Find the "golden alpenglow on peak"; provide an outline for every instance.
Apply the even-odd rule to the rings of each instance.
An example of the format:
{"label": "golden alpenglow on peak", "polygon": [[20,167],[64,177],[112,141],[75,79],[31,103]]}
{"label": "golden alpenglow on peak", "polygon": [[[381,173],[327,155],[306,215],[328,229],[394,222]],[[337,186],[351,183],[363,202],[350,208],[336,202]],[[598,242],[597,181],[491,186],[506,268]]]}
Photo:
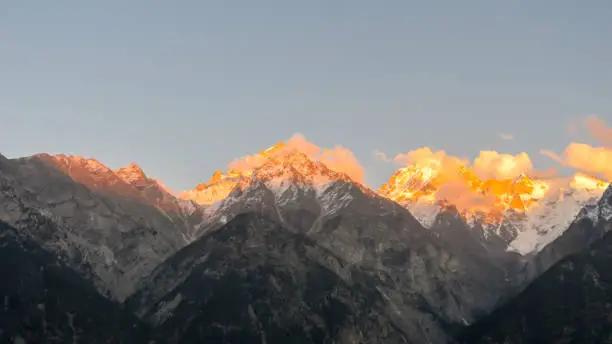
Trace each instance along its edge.
{"label": "golden alpenglow on peak", "polygon": [[[560,190],[560,188],[598,190],[602,192],[609,183],[595,176],[579,172],[570,177],[563,178],[553,173],[534,170],[531,159],[527,153],[505,154],[490,150],[482,151],[473,161],[449,155],[443,150],[435,151],[426,146],[395,157],[395,162],[404,165],[396,170],[389,180],[375,192],[379,195],[406,206],[413,204],[454,205],[463,214],[479,213],[492,215],[483,218],[496,219],[504,211],[510,209],[519,212],[528,212],[549,195]],[[251,178],[257,169],[266,166],[267,174],[282,178],[291,175],[278,170],[284,168],[290,168],[305,176],[313,174],[311,164],[316,163],[331,171],[343,174],[358,183],[363,183],[363,168],[348,149],[338,146],[332,149],[322,148],[306,140],[303,135],[297,134],[288,140],[279,142],[252,155],[247,155],[232,161],[227,168],[227,173],[217,169],[208,181],[198,185],[192,190],[184,192],[180,197],[206,205],[225,199],[238,184]],[[305,157],[308,163],[302,162]]]}

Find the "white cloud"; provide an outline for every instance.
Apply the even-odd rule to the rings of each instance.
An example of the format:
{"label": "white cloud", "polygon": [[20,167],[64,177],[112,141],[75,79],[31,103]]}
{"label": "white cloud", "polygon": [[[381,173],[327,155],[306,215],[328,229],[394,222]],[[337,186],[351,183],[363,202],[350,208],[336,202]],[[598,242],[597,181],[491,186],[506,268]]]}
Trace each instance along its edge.
{"label": "white cloud", "polygon": [[500,133],[499,136],[502,140],[509,141],[511,141],[515,139],[515,136],[511,134],[505,133]]}
{"label": "white cloud", "polygon": [[389,157],[383,152],[377,149],[373,151],[373,155],[378,158],[382,160],[383,161],[388,162],[392,162],[393,160],[393,159]]}
{"label": "white cloud", "polygon": [[540,155],[541,154],[548,157],[553,160],[562,164],[564,164],[563,158],[562,158],[556,153],[550,150],[547,150],[543,149],[541,150],[540,151]]}

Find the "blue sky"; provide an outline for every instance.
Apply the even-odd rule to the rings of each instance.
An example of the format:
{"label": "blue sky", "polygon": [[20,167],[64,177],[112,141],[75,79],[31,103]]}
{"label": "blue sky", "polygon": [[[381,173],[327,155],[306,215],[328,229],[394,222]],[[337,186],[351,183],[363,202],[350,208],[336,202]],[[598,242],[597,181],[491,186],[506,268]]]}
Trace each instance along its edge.
{"label": "blue sky", "polygon": [[[44,152],[89,155],[115,168],[133,161],[176,190],[191,188],[236,157],[252,153],[299,132],[318,145],[329,148],[338,143],[352,150],[366,169],[366,181],[373,186],[383,183],[395,168],[373,157],[375,148],[393,156],[425,145],[458,155],[473,157],[483,148],[510,153],[528,152],[540,169],[555,165],[537,152],[543,148],[561,151],[570,140],[566,132],[567,122],[594,113],[607,122],[612,123],[612,20],[612,2],[607,0],[577,1],[556,0],[526,1],[364,1],[192,1],[130,0],[82,1],[36,1],[8,0],[0,3],[0,118],[3,128],[0,138],[0,153],[12,157]],[[515,134],[513,142],[499,139],[499,132]]]}

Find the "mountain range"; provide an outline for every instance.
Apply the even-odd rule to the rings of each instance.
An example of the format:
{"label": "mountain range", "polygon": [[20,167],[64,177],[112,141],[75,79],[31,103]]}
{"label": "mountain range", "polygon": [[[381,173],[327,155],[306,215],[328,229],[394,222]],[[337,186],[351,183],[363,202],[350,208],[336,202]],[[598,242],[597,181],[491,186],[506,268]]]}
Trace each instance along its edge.
{"label": "mountain range", "polygon": [[[3,233],[0,254],[24,263],[17,268],[3,263],[0,268],[17,279],[2,286],[5,300],[4,320],[0,326],[0,339],[66,343],[68,337],[82,343],[114,341],[172,343],[450,343],[456,340],[508,340],[500,329],[492,335],[488,328],[510,329],[509,314],[527,311],[523,305],[540,283],[550,286],[556,268],[596,247],[605,247],[610,218],[608,184],[584,174],[562,179],[543,179],[524,174],[509,180],[482,179],[464,166],[457,171],[463,186],[490,201],[477,208],[441,195],[447,191],[442,171],[416,165],[400,169],[379,190],[373,190],[304,153],[281,143],[259,153],[260,163],[250,170],[216,171],[211,180],[177,196],[134,164],[114,171],[94,159],[71,156],[42,154],[15,160],[0,156],[0,219]],[[524,343],[534,338],[528,331],[513,343]],[[84,297],[70,302],[67,292]],[[28,278],[31,289],[18,287]],[[88,325],[100,321],[99,329]]]}

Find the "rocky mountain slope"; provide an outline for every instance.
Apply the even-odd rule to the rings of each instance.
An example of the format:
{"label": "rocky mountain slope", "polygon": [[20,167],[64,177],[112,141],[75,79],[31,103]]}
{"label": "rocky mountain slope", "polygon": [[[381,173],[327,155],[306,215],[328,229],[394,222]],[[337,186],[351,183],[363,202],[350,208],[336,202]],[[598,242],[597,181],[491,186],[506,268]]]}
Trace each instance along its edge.
{"label": "rocky mountain slope", "polygon": [[405,320],[388,302],[377,281],[358,267],[353,266],[323,247],[303,233],[296,233],[264,215],[248,213],[239,215],[221,229],[203,237],[175,255],[154,273],[143,290],[130,299],[128,304],[136,309],[140,316],[157,325],[159,330],[167,335],[171,343],[348,343],[391,343],[414,342],[423,337],[435,342],[445,342],[444,334],[437,332],[436,320],[426,302],[415,297],[413,309],[403,305],[402,310],[419,319],[420,326],[406,326]]}
{"label": "rocky mountain slope", "polygon": [[159,184],[145,176],[135,165],[115,172],[95,160],[77,157],[38,155],[33,157],[10,160],[0,156],[0,219],[25,232],[36,242],[49,251],[54,253],[83,276],[92,280],[101,292],[115,299],[122,300],[133,291],[136,283],[151,272],[157,265],[188,243],[187,234],[190,228],[201,221],[201,209],[192,202],[177,199],[166,192]]}
{"label": "rocky mountain slope", "polygon": [[[612,187],[607,189],[600,201],[595,205],[584,209],[572,226],[558,239],[546,248],[541,264],[554,265],[539,277],[519,295],[494,312],[466,330],[459,339],[464,343],[506,343],[510,344],[531,343],[612,343],[612,320],[610,316],[612,293],[612,275],[609,268],[612,261]],[[591,242],[590,246],[585,247],[585,243]]]}
{"label": "rocky mountain slope", "polygon": [[3,276],[0,285],[0,343],[146,343],[152,339],[149,329],[132,314],[123,309],[120,305],[109,300],[99,294],[91,283],[85,280],[50,253],[41,248],[17,230],[0,221],[0,275]]}

